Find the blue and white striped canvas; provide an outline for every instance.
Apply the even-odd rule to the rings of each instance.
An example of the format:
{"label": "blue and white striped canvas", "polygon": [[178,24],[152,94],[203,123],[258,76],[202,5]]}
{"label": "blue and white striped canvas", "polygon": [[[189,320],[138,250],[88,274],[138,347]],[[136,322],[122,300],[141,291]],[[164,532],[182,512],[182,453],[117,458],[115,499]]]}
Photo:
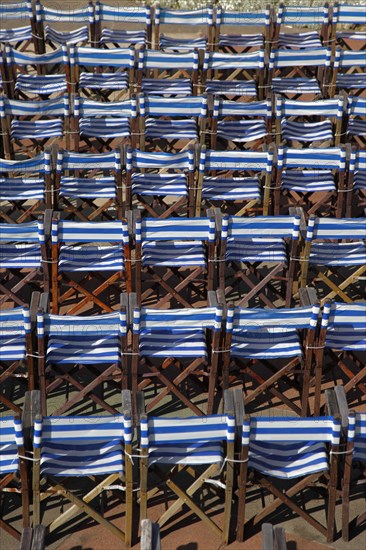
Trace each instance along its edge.
{"label": "blue and white striped canvas", "polygon": [[338,350],[366,350],[366,302],[345,303],[335,302],[325,302],[321,325],[326,331],[325,347]]}
{"label": "blue and white striped canvas", "polygon": [[8,416],[0,418],[0,474],[4,475],[18,472],[19,466],[19,447],[23,447],[24,443],[23,441],[22,426],[20,419]]}
{"label": "blue and white striped canvas", "polygon": [[30,320],[29,308],[24,307],[22,308],[17,308],[0,311],[0,361],[20,361],[26,359],[26,334],[29,334],[31,329]]}
{"label": "blue and white striped canvas", "polygon": [[353,461],[366,462],[366,413],[357,413],[349,416],[348,431],[348,441],[354,443]]}

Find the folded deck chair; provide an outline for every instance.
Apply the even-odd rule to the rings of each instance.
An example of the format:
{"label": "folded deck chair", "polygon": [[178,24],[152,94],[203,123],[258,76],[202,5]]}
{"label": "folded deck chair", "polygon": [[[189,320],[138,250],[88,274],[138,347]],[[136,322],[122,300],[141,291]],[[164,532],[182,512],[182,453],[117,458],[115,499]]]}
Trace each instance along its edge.
{"label": "folded deck chair", "polygon": [[343,50],[339,47],[336,49],[334,61],[332,65],[332,73],[329,85],[329,97],[333,97],[337,90],[347,90],[347,92],[357,96],[361,95],[366,88],[366,74],[365,70],[366,66],[365,52],[361,50],[353,51]]}
{"label": "folded deck chair", "polygon": [[[216,28],[214,49],[218,49],[224,52],[233,53],[240,51],[246,52],[253,49],[269,48],[269,40],[272,33],[273,19],[270,4],[262,8],[248,11],[234,11],[226,9],[224,6],[217,6],[216,10],[215,27]],[[237,28],[234,35],[232,32],[232,27],[243,27],[244,33],[237,34]],[[253,32],[247,35],[248,26],[251,30],[254,26]]]}
{"label": "folded deck chair", "polygon": [[[150,47],[151,43],[151,7],[147,5],[129,5],[127,1],[121,5],[111,5],[97,0],[95,4],[95,23],[96,29],[95,46],[103,46],[108,47],[112,50],[117,47],[144,46]],[[108,26],[104,26],[105,21]]]}
{"label": "folded deck chair", "polygon": [[37,51],[38,46],[35,19],[33,14],[31,1],[26,1],[22,2],[10,3],[5,2],[0,4],[0,21],[5,28],[0,28],[0,44],[11,44],[21,51]]}
{"label": "folded deck chair", "polygon": [[[329,31],[329,6],[326,1],[323,5],[307,7],[303,6],[285,6],[283,2],[278,7],[273,40],[273,48],[294,49],[319,48],[327,44]],[[301,32],[287,32],[286,27],[290,27],[291,31],[295,28]],[[309,28],[313,29],[318,27],[318,30],[308,30],[304,32],[304,28]]]}
{"label": "folded deck chair", "polygon": [[361,210],[362,213],[366,205],[366,151],[362,150],[352,151],[351,154],[349,166],[348,182],[345,211],[345,215],[348,217],[352,217],[352,212],[356,210],[358,216]]}

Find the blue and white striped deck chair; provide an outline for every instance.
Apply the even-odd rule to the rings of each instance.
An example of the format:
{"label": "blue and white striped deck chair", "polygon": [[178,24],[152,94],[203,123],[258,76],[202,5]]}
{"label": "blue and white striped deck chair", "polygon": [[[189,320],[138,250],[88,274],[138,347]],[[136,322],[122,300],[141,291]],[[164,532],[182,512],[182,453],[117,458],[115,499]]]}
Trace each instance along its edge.
{"label": "blue and white striped deck chair", "polygon": [[324,305],[319,338],[317,345],[318,351],[316,355],[315,398],[314,414],[318,414],[325,399],[321,394],[322,383],[327,374],[333,380],[340,377],[345,380],[344,391],[353,399],[360,397],[364,398],[366,391],[366,385],[365,381],[366,373],[366,301],[344,303],[327,300]]}
{"label": "blue and white striped deck chair", "polygon": [[[67,91],[67,81],[69,81],[67,50],[64,46],[50,52],[41,54],[36,54],[25,52],[20,52],[8,45],[6,47],[6,60],[13,83],[13,97],[21,99],[33,99],[34,95],[47,98],[56,94],[61,95]],[[33,66],[38,74],[31,74]]]}
{"label": "blue and white striped deck chair", "polygon": [[10,301],[20,306],[30,302],[30,294],[32,290],[43,290],[48,293],[48,268],[45,264],[46,260],[45,236],[43,218],[39,217],[37,221],[22,223],[0,223],[0,289],[1,295],[0,304]]}
{"label": "blue and white striped deck chair", "polygon": [[278,300],[287,307],[291,305],[293,289],[295,262],[298,245],[300,218],[296,216],[267,216],[245,217],[223,215],[222,219],[221,238],[221,243],[219,255],[219,288],[223,290],[228,300],[235,300],[237,305],[263,303],[270,308],[274,308],[274,301]]}
{"label": "blue and white striped deck chair", "polygon": [[193,397],[207,391],[207,414],[213,413],[218,363],[218,353],[221,335],[221,327],[223,311],[222,306],[212,307],[175,309],[134,308],[133,315],[132,361],[132,379],[131,386],[134,399],[137,391],[147,390],[148,395],[154,387],[154,395],[147,407],[147,411],[151,411],[170,394],[171,398],[180,402],[180,406],[186,406],[195,414],[204,415],[202,406],[197,404]]}
{"label": "blue and white striped deck chair", "polygon": [[[327,2],[322,5],[308,7],[302,6],[285,6],[283,2],[279,6],[276,20],[274,38],[274,49],[278,48],[293,49],[320,48],[327,43],[329,31],[329,6]],[[309,27],[312,29],[317,28],[317,30],[308,30],[303,33],[304,29]],[[294,28],[298,30],[301,29],[301,32],[291,32]],[[290,33],[286,31],[286,27],[290,27]]]}
{"label": "blue and white striped deck chair", "polygon": [[134,64],[135,52],[133,48],[117,48],[106,51],[106,49],[86,47],[72,47],[69,49],[72,86],[73,90],[84,93],[88,97],[94,96],[94,93],[100,95],[102,99],[108,100],[110,94],[121,94],[130,93],[134,83]]}
{"label": "blue and white striped deck chair", "polygon": [[305,244],[300,263],[301,267],[300,286],[305,287],[307,283],[321,281],[323,285],[317,285],[317,292],[323,294],[321,302],[323,306],[325,300],[337,296],[347,303],[363,297],[362,288],[363,275],[366,271],[366,218],[324,218],[311,216],[308,221]]}
{"label": "blue and white striped deck chair", "polygon": [[198,186],[196,197],[196,215],[200,215],[201,209],[208,206],[221,208],[224,212],[234,210],[239,217],[249,210],[257,208],[268,213],[268,207],[269,189],[271,185],[271,180],[273,164],[273,150],[267,152],[255,151],[224,151],[206,150],[203,146],[200,151]]}
{"label": "blue and white striped deck chair", "polygon": [[[248,11],[230,11],[221,6],[217,6],[216,10],[215,27],[216,32],[214,49],[218,49],[228,53],[235,53],[241,50],[246,51],[253,49],[263,49],[269,46],[268,42],[270,38],[272,30],[272,17],[271,8],[268,4],[265,8]],[[246,32],[248,27],[253,28],[255,32],[248,34],[231,34],[232,27],[241,27],[245,27]]]}
{"label": "blue and white striped deck chair", "polygon": [[197,95],[199,59],[197,50],[184,52],[165,52],[156,50],[152,50],[141,48],[138,54],[137,91],[147,95],[152,94],[162,96],[184,96]]}
{"label": "blue and white striped deck chair", "polygon": [[87,152],[92,151],[100,152],[109,151],[126,143],[135,146],[137,114],[136,99],[134,98],[121,101],[103,102],[85,98],[76,95],[74,98],[74,127],[72,131],[74,138],[74,150],[79,151],[81,147],[81,142],[85,144]]}
{"label": "blue and white striped deck chair", "polygon": [[29,496],[29,483],[26,462],[23,458],[25,454],[24,449],[23,429],[20,417],[6,416],[0,416],[0,493],[2,500],[4,509],[0,520],[0,527],[2,531],[2,541],[8,540],[11,545],[10,540],[6,538],[6,533],[20,542],[21,534],[14,523],[14,494],[20,495],[21,503],[21,511],[20,511],[22,527],[29,527],[30,523]]}
{"label": "blue and white striped deck chair", "polygon": [[[114,313],[91,316],[57,315],[45,313],[39,308],[37,315],[37,328],[39,360],[38,364],[39,384],[41,395],[42,414],[51,414],[56,416],[63,414],[77,414],[76,409],[84,409],[86,403],[90,404],[90,400],[97,406],[111,414],[118,414],[112,395],[118,395],[125,384],[126,377],[125,368],[122,362],[122,351],[127,332],[126,323],[126,311],[122,308]],[[63,398],[52,407],[52,397],[59,395],[61,390]],[[106,383],[107,389],[105,395],[101,388]]]}
{"label": "blue and white striped deck chair", "polygon": [[344,198],[345,182],[346,154],[344,147],[313,148],[305,148],[301,149],[280,146],[278,150],[277,173],[273,199],[274,203],[274,211],[276,215],[288,212],[288,208],[292,206],[303,206],[306,216],[329,213],[340,217]]}
{"label": "blue and white striped deck chair", "polygon": [[270,135],[272,127],[272,105],[270,100],[257,102],[239,102],[227,100],[215,95],[214,101],[210,132],[211,136],[210,145],[212,149],[217,149],[217,138],[226,144],[230,144],[230,148],[240,147],[242,145],[252,151],[257,149],[265,143],[269,144],[272,140]]}
{"label": "blue and white striped deck chair", "polygon": [[359,150],[357,151],[352,151],[351,154],[349,166],[349,174],[345,214],[348,218],[352,217],[352,209],[359,215],[362,211],[363,213],[366,206],[366,150]]}
{"label": "blue and white striped deck chair", "polygon": [[[36,30],[31,1],[24,1],[26,2],[12,3],[0,3],[0,21],[1,25],[0,32],[0,44],[12,44],[18,49],[23,51],[27,49],[37,52]],[[25,26],[18,27],[19,23]]]}
{"label": "blue and white striped deck chair", "polygon": [[287,95],[291,95],[291,99],[298,99],[305,95],[320,96],[324,95],[322,91],[325,77],[330,66],[331,56],[331,50],[327,48],[308,48],[297,50],[280,49],[272,49],[270,56],[268,85],[272,90],[272,92]]}
{"label": "blue and white striped deck chair", "polygon": [[0,218],[9,223],[29,221],[35,220],[43,212],[45,208],[51,208],[52,200],[51,191],[51,166],[50,151],[45,152],[31,159],[23,160],[10,160],[0,159],[0,201],[2,201],[2,208],[0,212]]}
{"label": "blue and white striped deck chair", "polygon": [[[274,398],[297,414],[306,415],[309,407],[309,388],[313,357],[312,347],[314,342],[320,306],[317,304],[310,306],[295,308],[273,308],[269,309],[259,308],[247,309],[229,306],[227,315],[223,375],[223,386],[226,390],[233,381],[240,382],[243,386],[245,406],[251,403],[253,407],[262,406],[264,401]],[[294,389],[297,395],[294,399]]]}
{"label": "blue and white striped deck chair", "polygon": [[78,218],[82,221],[104,220],[121,219],[124,208],[122,189],[121,152],[116,150],[109,153],[94,154],[90,153],[77,153],[70,151],[59,150],[57,154],[57,161],[55,179],[55,194],[54,209],[71,213],[70,218]]}
{"label": "blue and white striped deck chair", "polygon": [[[55,216],[52,223],[52,312],[58,314],[60,305],[67,307],[67,314],[72,315],[87,308],[98,308],[105,312],[113,312],[112,305],[118,304],[120,294],[126,281],[126,277],[130,280],[129,276],[131,264],[129,257],[129,241],[127,224],[124,220],[100,222],[87,222],[59,220]],[[91,271],[93,273],[92,288],[90,278]]]}
{"label": "blue and white striped deck chair", "polygon": [[348,99],[346,129],[345,131],[346,141],[354,142],[359,149],[366,149],[366,97],[349,96]]}
{"label": "blue and white striped deck chair", "polygon": [[352,93],[354,95],[361,95],[366,88],[366,74],[365,70],[366,66],[366,60],[365,51],[350,51],[337,48],[335,53],[335,57],[332,66],[332,75],[329,87],[329,96],[333,97],[337,90],[345,90]]}
{"label": "blue and white striped deck chair", "polygon": [[[128,5],[127,1],[123,6],[118,4],[113,6],[97,0],[95,6],[96,41],[95,45],[103,46],[110,44],[115,47],[128,46],[143,46],[150,47],[151,43],[151,8],[147,5]],[[104,22],[108,23],[109,27],[103,27]]]}
{"label": "blue and white striped deck chair", "polygon": [[[131,546],[132,510],[132,463],[129,457],[132,453],[132,431],[131,417],[124,414],[117,413],[112,416],[39,416],[35,419],[33,440],[35,461],[33,469],[33,511],[34,521],[48,525],[48,529],[53,532],[70,525],[70,521],[78,523],[74,528],[80,529],[80,513],[100,524],[99,528],[105,527],[107,533],[114,535],[119,544]],[[118,511],[123,504],[125,526],[123,530],[109,519],[105,518],[98,505],[91,506],[91,502],[105,491],[113,491],[113,499],[106,502],[108,508],[118,505]],[[49,505],[53,507],[58,505],[51,498],[59,493],[73,505],[65,511],[61,508],[56,518],[47,518],[47,510],[42,510],[41,502],[45,499],[51,500]],[[82,494],[78,488],[81,479],[83,483]]]}
{"label": "blue and white striped deck chair", "polygon": [[13,377],[18,379],[17,384],[19,383],[19,379],[25,379],[27,384],[20,384],[23,399],[25,389],[34,390],[34,374],[30,315],[29,308],[27,306],[10,309],[0,310],[0,363],[1,385],[5,384],[4,390],[0,394],[0,401],[5,408],[13,411],[13,413],[20,414],[21,408],[18,401],[12,400],[10,395],[6,391],[6,380]]}
{"label": "blue and white striped deck chair", "polygon": [[[338,44],[345,49],[354,50],[355,40],[360,45],[360,49],[364,49],[366,34],[364,30],[358,30],[357,27],[366,25],[366,15],[362,5],[355,5],[335,2],[333,6],[332,24],[331,31],[331,39],[334,45]],[[346,30],[341,27],[346,24]],[[352,41],[351,44],[347,41]]]}
{"label": "blue and white striped deck chair", "polygon": [[205,137],[205,128],[207,117],[207,100],[206,96],[200,96],[174,97],[167,98],[153,95],[147,96],[141,94],[139,98],[140,132],[140,148],[144,151],[146,142],[152,142],[153,145],[160,148],[166,152],[175,150],[181,152],[195,143],[201,142],[202,143]]}
{"label": "blue and white striped deck chair", "polygon": [[[253,481],[272,496],[272,500],[263,505],[263,509],[251,519],[250,523],[255,525],[284,505],[318,531],[330,542],[334,541],[335,514],[338,456],[340,433],[340,419],[332,416],[304,418],[285,416],[257,416],[243,421],[242,437],[241,468],[239,495],[239,504],[241,515],[238,521],[243,523],[246,497],[251,494],[247,486],[250,472],[254,475]],[[316,510],[319,505],[319,496],[315,496],[313,492],[324,494],[324,483],[326,488],[323,507],[325,508],[326,522],[325,526],[306,509],[304,500],[299,502],[299,495],[309,487],[306,502],[317,497]],[[277,486],[275,479],[285,486],[285,490]]]}
{"label": "blue and white striped deck chair", "polygon": [[[157,2],[154,6],[154,28],[153,32],[155,49],[175,51],[190,51],[196,49],[212,49],[213,35],[213,10],[212,6],[206,6],[191,10],[182,10],[163,8]],[[171,31],[175,31],[175,35],[167,35],[161,32],[163,25],[167,25],[172,26]],[[180,32],[184,32],[185,38],[179,37]],[[190,35],[193,30],[194,34]]]}
{"label": "blue and white striped deck chair", "polygon": [[[62,9],[62,3],[59,8],[56,4],[50,6],[42,5],[41,0],[37,0],[35,6],[36,13],[37,31],[41,41],[43,49],[42,51],[46,51],[47,46],[51,46],[52,49],[56,49],[61,45],[84,44],[94,40],[94,7],[90,0],[86,5],[73,10],[70,3],[66,9]],[[62,24],[64,26],[58,29],[58,24]],[[64,29],[67,24],[67,30]]]}
{"label": "blue and white striped deck chair", "polygon": [[247,97],[260,99],[264,99],[264,50],[260,50],[252,52],[239,54],[237,53],[205,52],[202,74],[202,84],[207,94],[234,97]]}
{"label": "blue and white striped deck chair", "polygon": [[135,149],[128,149],[126,153],[126,208],[131,210],[136,206],[141,209],[141,213],[145,213],[152,217],[167,217],[184,213],[190,217],[194,216],[194,181],[195,166],[194,151],[190,149],[177,153],[155,152],[146,152]]}
{"label": "blue and white striped deck chair", "polygon": [[23,152],[28,156],[33,157],[38,153],[62,138],[65,124],[65,131],[67,131],[69,119],[69,97],[66,95],[57,98],[37,101],[8,99],[6,96],[0,96],[0,114],[4,144],[5,158],[9,159],[13,158],[15,145],[18,153]]}
{"label": "blue and white striped deck chair", "polygon": [[178,304],[188,308],[194,306],[194,302],[198,300],[207,300],[207,292],[213,290],[214,276],[215,219],[213,217],[181,218],[170,217],[165,219],[147,218],[136,218],[134,235],[136,240],[136,287],[137,299],[139,304],[151,303],[151,298],[155,296],[154,306],[161,308],[169,304],[173,307]]}
{"label": "blue and white striped deck chair", "polygon": [[340,142],[343,117],[344,101],[343,97],[338,98],[313,101],[304,101],[288,99],[280,95],[275,95],[276,131],[276,144],[278,148],[282,144],[306,146],[307,143],[311,148],[316,141],[322,145],[325,141],[331,145],[338,146]]}
{"label": "blue and white striped deck chair", "polygon": [[[362,488],[364,488],[366,475],[366,413],[351,411],[348,418],[347,447],[345,458],[342,498],[343,507],[342,508],[342,539],[348,542],[350,526],[349,519],[350,515],[349,502],[350,491],[356,486],[360,484],[362,499]],[[361,511],[355,519],[356,527],[361,526],[366,520],[366,513]],[[355,469],[358,474],[355,480],[352,474]]]}
{"label": "blue and white striped deck chair", "polygon": [[[140,424],[140,446],[141,450],[140,469],[140,518],[147,518],[149,505],[154,506],[154,501],[161,502],[161,490],[171,502],[166,502],[166,510],[157,521],[160,527],[178,520],[188,507],[192,521],[197,521],[197,516],[203,521],[202,525],[214,531],[215,536],[225,544],[229,542],[231,511],[233,490],[235,419],[233,410],[220,415],[212,415],[200,417],[176,418],[141,415]],[[212,507],[216,506],[224,513],[223,521],[220,525],[212,519]],[[148,490],[148,489],[165,484],[155,498],[156,490]],[[211,506],[206,505],[209,500]]]}

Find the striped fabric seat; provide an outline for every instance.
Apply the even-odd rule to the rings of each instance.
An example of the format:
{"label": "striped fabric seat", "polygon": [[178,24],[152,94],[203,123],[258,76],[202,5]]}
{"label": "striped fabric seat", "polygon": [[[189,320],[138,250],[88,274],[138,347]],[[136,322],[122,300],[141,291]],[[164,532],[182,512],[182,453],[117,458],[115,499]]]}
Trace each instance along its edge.
{"label": "striped fabric seat", "polygon": [[3,416],[0,420],[0,475],[4,476],[8,474],[15,473],[19,470],[19,447],[23,447],[24,443],[23,442],[22,425],[20,419],[9,416]]}
{"label": "striped fabric seat", "polygon": [[99,41],[101,45],[105,44],[112,43],[120,45],[133,46],[140,45],[142,46],[146,44],[147,36],[146,30],[124,30],[104,28],[102,30],[100,41]]}
{"label": "striped fabric seat", "polygon": [[322,48],[322,43],[318,33],[315,31],[309,31],[311,32],[291,33],[279,33],[278,42],[278,48],[289,48],[293,49],[310,48]]}
{"label": "striped fabric seat", "polygon": [[106,271],[119,271],[125,269],[123,247],[121,244],[114,246],[99,246],[95,245],[73,246],[62,245],[60,248],[59,259],[59,271],[71,272]]}
{"label": "striped fabric seat", "polygon": [[353,136],[366,136],[366,121],[364,120],[350,120],[347,126],[347,134]]}
{"label": "striped fabric seat", "polygon": [[254,80],[250,81],[227,81],[211,80],[207,80],[205,89],[207,94],[222,95],[229,95],[257,97],[257,89],[256,84]]}
{"label": "striped fabric seat", "polygon": [[56,44],[63,45],[68,45],[82,43],[89,41],[89,30],[87,26],[84,26],[74,30],[68,31],[61,31],[54,29],[48,25],[46,25],[45,30],[45,35],[46,41]]}
{"label": "striped fabric seat", "polygon": [[103,198],[114,199],[116,196],[115,178],[113,177],[82,178],[72,177],[66,177],[61,177],[60,196],[63,196],[71,198]]}
{"label": "striped fabric seat", "polygon": [[190,38],[184,39],[183,38],[179,39],[172,37],[167,36],[163,34],[160,34],[159,41],[160,50],[191,51],[195,49],[206,49],[207,43],[207,38],[205,37]]}
{"label": "striped fabric seat", "polygon": [[351,153],[350,163],[349,166],[350,178],[353,179],[353,188],[356,190],[366,190],[366,152],[362,150],[354,151],[354,149]]}
{"label": "striped fabric seat", "polygon": [[128,137],[130,134],[130,124],[128,119],[123,117],[110,118],[108,117],[103,119],[81,118],[79,122],[80,134],[89,137],[94,137],[108,139],[120,137]]}
{"label": "striped fabric seat", "polygon": [[30,25],[26,25],[28,26],[13,28],[15,29],[0,29],[0,42],[5,44],[10,43],[14,43],[25,41],[32,40],[32,29]]}
{"label": "striped fabric seat", "polygon": [[269,359],[302,356],[303,352],[298,333],[299,330],[312,328],[316,328],[319,311],[319,306],[315,306],[289,309],[259,309],[229,308],[227,318],[226,328],[227,332],[232,334],[230,353],[231,357],[258,359]]}
{"label": "striped fabric seat", "polygon": [[281,188],[284,189],[306,193],[329,191],[331,192],[336,191],[336,187],[334,177],[331,170],[324,170],[320,171],[316,170],[297,170],[289,171],[283,170],[282,177]]}
{"label": "striped fabric seat", "polygon": [[[45,194],[45,174],[50,174],[50,156],[49,152],[45,152],[30,159],[19,161],[15,161],[0,159],[0,174],[6,173],[16,177],[4,177],[0,176],[0,200],[13,200],[13,201],[34,199],[35,200],[44,200]],[[40,177],[33,177],[32,174],[36,174]]]}
{"label": "striped fabric seat", "polygon": [[187,78],[182,78],[174,79],[172,78],[166,79],[142,78],[142,91],[144,94],[167,95],[192,95],[192,84],[191,80]]}
{"label": "striped fabric seat", "polygon": [[170,174],[164,173],[160,174],[138,173],[132,172],[132,192],[137,195],[155,196],[153,195],[164,196],[188,196],[187,182],[187,178],[185,174]]}
{"label": "striped fabric seat", "polygon": [[325,347],[335,350],[344,351],[353,351],[357,350],[362,351],[366,351],[366,302],[349,303],[347,304],[339,302],[325,302],[321,325],[322,329],[326,329]]}
{"label": "striped fabric seat", "polygon": [[359,171],[355,173],[354,178],[354,189],[359,190],[365,190],[366,188],[366,172],[364,171]]}
{"label": "striped fabric seat", "polygon": [[264,121],[257,121],[255,122],[242,120],[236,121],[228,121],[222,120],[218,121],[217,134],[220,137],[227,140],[237,142],[246,142],[255,140],[267,136],[266,126]]}
{"label": "striped fabric seat", "polygon": [[130,422],[126,421],[122,415],[97,416],[45,417],[35,421],[34,432],[34,447],[40,449],[40,468],[42,477],[49,476],[65,477],[74,476],[90,476],[109,475],[115,473],[123,474],[124,470],[123,443],[127,441],[131,442],[132,434]]}
{"label": "striped fabric seat", "polygon": [[120,362],[121,358],[121,336],[126,335],[126,315],[119,312],[95,316],[74,316],[45,314],[42,312],[37,315],[37,331],[40,338],[47,336],[46,360],[48,364],[62,365],[67,364],[100,364]]}
{"label": "striped fabric seat", "polygon": [[287,140],[296,140],[302,142],[307,142],[331,140],[333,139],[332,123],[330,120],[326,120],[318,122],[301,122],[286,120],[281,121],[281,129],[283,137]]}
{"label": "striped fabric seat", "polygon": [[44,233],[43,220],[19,224],[0,224],[0,264],[2,269],[19,269],[28,268],[35,269],[41,267],[41,261],[42,257],[41,250],[41,245],[44,244]]}
{"label": "striped fabric seat", "polygon": [[357,73],[353,74],[346,74],[338,73],[336,81],[336,87],[340,89],[366,89],[366,74]]}
{"label": "striped fabric seat", "polygon": [[144,242],[142,245],[142,261],[144,266],[174,266],[178,267],[185,266],[206,266],[206,257],[204,245],[201,241],[190,241],[180,242],[162,242],[158,241]]}
{"label": "striped fabric seat", "polygon": [[349,243],[330,243],[314,242],[311,247],[309,261],[311,264],[327,266],[362,265],[366,264],[366,244],[360,240],[359,242]]}
{"label": "striped fabric seat", "polygon": [[349,416],[348,433],[348,442],[353,441],[354,443],[353,461],[366,462],[366,413],[357,413],[353,416]]}
{"label": "striped fabric seat", "polygon": [[293,479],[324,471],[329,471],[329,462],[327,444],[338,445],[340,436],[340,423],[332,417],[314,417],[310,418],[292,417],[253,417],[248,421],[243,422],[242,444],[249,447],[249,467],[264,475],[280,479]]}
{"label": "striped fabric seat", "polygon": [[261,197],[260,181],[259,177],[243,177],[223,178],[212,176],[204,176],[202,188],[202,198],[208,200],[219,201],[225,201],[248,200],[254,199],[259,201]]}
{"label": "striped fabric seat", "polygon": [[159,138],[166,139],[180,138],[189,139],[198,139],[198,135],[197,126],[194,120],[157,120],[150,118],[145,121],[146,127],[145,136],[149,139]]}
{"label": "striped fabric seat", "polygon": [[257,47],[260,48],[264,48],[264,38],[263,34],[245,34],[233,35],[229,34],[221,33],[219,39],[219,46],[222,47],[228,46],[231,47],[237,47],[239,46],[247,48]]}
{"label": "striped fabric seat", "polygon": [[129,85],[128,75],[124,73],[91,73],[81,72],[79,79],[79,84],[80,88],[100,89],[113,90],[127,90]]}
{"label": "striped fabric seat", "polygon": [[0,311],[0,323],[1,327],[0,338],[0,361],[21,361],[26,359],[26,334],[30,332],[30,318],[29,309],[25,307],[19,308]]}
{"label": "striped fabric seat", "polygon": [[248,237],[243,238],[245,239],[229,238],[227,242],[226,262],[239,261],[254,263],[255,262],[278,262],[287,264],[287,258],[285,242],[281,239]]}
{"label": "striped fabric seat", "polygon": [[15,86],[15,90],[38,95],[49,95],[55,93],[63,93],[67,90],[66,76],[62,75],[52,74],[43,76],[26,74],[20,74],[17,78]]}
{"label": "striped fabric seat", "polygon": [[11,135],[13,139],[47,139],[53,137],[62,137],[63,133],[63,120],[39,120],[35,121],[13,120],[11,124]]}
{"label": "striped fabric seat", "polygon": [[305,93],[320,94],[321,90],[318,81],[314,78],[303,78],[299,77],[289,78],[273,77],[271,84],[273,93],[294,94],[303,94]]}
{"label": "striped fabric seat", "polygon": [[334,66],[334,70],[336,74],[336,87],[340,89],[366,89],[366,72],[365,74],[366,61],[363,50],[351,51],[342,49],[338,47],[335,53]]}
{"label": "striped fabric seat", "polygon": [[224,456],[223,442],[234,440],[234,418],[228,415],[209,415],[201,418],[197,417],[179,418],[162,418],[156,417],[142,418],[140,422],[141,434],[140,444],[142,449],[146,449],[149,454],[149,465],[156,464],[177,464],[194,465],[222,463]]}

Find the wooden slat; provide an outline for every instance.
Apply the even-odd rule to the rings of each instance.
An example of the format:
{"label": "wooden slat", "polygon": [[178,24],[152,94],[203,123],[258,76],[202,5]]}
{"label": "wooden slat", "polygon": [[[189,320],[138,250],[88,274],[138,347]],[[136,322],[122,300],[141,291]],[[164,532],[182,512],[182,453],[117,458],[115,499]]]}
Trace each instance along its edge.
{"label": "wooden slat", "polygon": [[274,550],[274,542],[273,529],[272,525],[268,523],[264,523],[262,526],[262,550]]}
{"label": "wooden slat", "polygon": [[334,389],[337,401],[339,412],[341,419],[341,425],[343,429],[348,429],[348,418],[349,410],[347,402],[346,394],[343,385],[337,385]]}
{"label": "wooden slat", "polygon": [[141,550],[161,550],[160,531],[159,525],[155,523],[151,522],[151,520],[147,519],[143,519],[141,522],[141,544],[140,546]]}
{"label": "wooden slat", "polygon": [[44,291],[41,295],[40,300],[39,307],[43,309],[46,312],[50,311],[49,310],[49,302],[50,297],[49,293],[45,292]]}
{"label": "wooden slat", "polygon": [[275,544],[276,550],[286,550],[287,548],[285,532],[285,529],[282,527],[278,527],[274,528],[274,534]]}
{"label": "wooden slat", "polygon": [[34,291],[32,294],[30,304],[30,313],[31,323],[34,325],[36,321],[38,306],[39,308],[39,303],[41,295],[42,294],[38,291]]}
{"label": "wooden slat", "polygon": [[23,430],[25,443],[25,447],[28,451],[32,449],[32,444],[31,444],[34,421],[36,416],[41,414],[41,395],[39,390],[35,390],[31,391],[27,391],[25,394],[25,398],[23,411],[22,418]]}
{"label": "wooden slat", "polygon": [[299,291],[299,295],[300,305],[304,307],[309,306],[314,304],[318,302],[317,294],[315,288],[310,287],[306,287],[304,288],[300,288]]}
{"label": "wooden slat", "polygon": [[32,528],[28,527],[25,527],[22,532],[20,543],[20,550],[31,550],[33,532]]}
{"label": "wooden slat", "polygon": [[44,550],[45,546],[45,541],[46,529],[44,525],[37,525],[33,530],[33,537],[31,550]]}
{"label": "wooden slat", "polygon": [[331,389],[327,389],[326,391],[325,389],[325,397],[327,406],[328,414],[331,416],[339,416],[339,409],[335,392]]}

